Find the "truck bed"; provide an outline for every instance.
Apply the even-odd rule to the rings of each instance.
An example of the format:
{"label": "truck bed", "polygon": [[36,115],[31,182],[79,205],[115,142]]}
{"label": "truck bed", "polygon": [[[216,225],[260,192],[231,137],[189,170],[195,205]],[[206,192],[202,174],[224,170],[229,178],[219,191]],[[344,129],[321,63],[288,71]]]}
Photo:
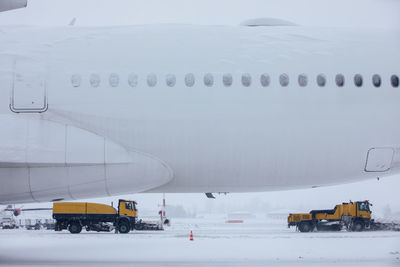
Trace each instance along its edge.
{"label": "truck bed", "polygon": [[84,220],[104,222],[112,222],[116,220],[117,214],[116,210],[112,207],[107,205],[102,204],[90,203],[81,203],[66,202],[62,203],[53,203],[53,219],[60,220]]}

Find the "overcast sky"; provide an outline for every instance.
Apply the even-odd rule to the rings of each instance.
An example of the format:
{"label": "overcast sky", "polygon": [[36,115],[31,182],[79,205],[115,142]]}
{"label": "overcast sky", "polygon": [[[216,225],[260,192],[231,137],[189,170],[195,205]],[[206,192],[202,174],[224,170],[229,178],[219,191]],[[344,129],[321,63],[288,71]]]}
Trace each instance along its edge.
{"label": "overcast sky", "polygon": [[[400,28],[400,1],[394,0],[331,1],[325,0],[277,0],[273,1],[261,0],[203,0],[197,1],[157,0],[28,0],[28,8],[0,13],[0,25],[20,24],[29,25],[66,25],[76,16],[78,26],[154,24],[158,23],[217,24],[238,25],[242,21],[253,18],[264,17],[271,17],[285,19],[301,25],[312,26],[359,27],[393,27]],[[369,199],[376,204],[376,209],[380,209],[389,204],[394,211],[400,211],[400,195],[397,191],[400,187],[400,176],[374,180],[353,184],[304,190],[277,192],[234,194],[219,197],[215,200],[207,200],[203,194],[167,194],[167,203],[176,205],[183,204],[186,209],[201,211],[206,209],[223,208],[228,211],[237,210],[245,210],[258,205],[270,206],[274,208],[286,207],[294,209],[328,208],[343,201]],[[137,200],[142,208],[158,210],[157,204],[161,203],[161,194],[137,194],[123,197]],[[118,197],[91,200],[109,203]]]}
{"label": "overcast sky", "polygon": [[301,0],[193,0],[50,0],[28,0],[28,8],[0,13],[0,24],[57,25],[66,25],[76,16],[78,25],[85,26],[108,25],[121,25],[171,23],[210,24],[222,24],[237,25],[242,21],[253,18],[264,17],[271,17],[289,20],[301,25],[352,27],[400,27],[400,1],[395,0]]}

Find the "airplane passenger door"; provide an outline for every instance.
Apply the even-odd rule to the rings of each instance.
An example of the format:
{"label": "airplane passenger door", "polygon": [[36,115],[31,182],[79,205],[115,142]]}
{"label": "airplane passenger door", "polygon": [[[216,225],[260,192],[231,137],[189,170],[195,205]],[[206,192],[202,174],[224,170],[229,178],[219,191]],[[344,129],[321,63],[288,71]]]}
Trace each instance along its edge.
{"label": "airplane passenger door", "polygon": [[391,168],[394,156],[394,152],[395,152],[393,148],[372,148],[368,151],[367,158],[365,169],[366,172],[385,172],[390,170]]}
{"label": "airplane passenger door", "polygon": [[38,113],[45,112],[48,106],[46,93],[45,72],[44,66],[35,60],[22,58],[24,59],[16,59],[14,66],[14,73],[10,105],[11,111],[18,113]]}

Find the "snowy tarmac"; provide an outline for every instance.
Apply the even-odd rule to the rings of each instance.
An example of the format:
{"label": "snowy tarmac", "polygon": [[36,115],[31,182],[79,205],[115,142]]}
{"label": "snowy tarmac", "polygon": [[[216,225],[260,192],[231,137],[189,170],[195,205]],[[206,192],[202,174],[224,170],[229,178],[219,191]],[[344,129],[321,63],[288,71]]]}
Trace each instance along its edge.
{"label": "snowy tarmac", "polygon": [[[81,266],[85,265],[100,266],[114,266],[118,265],[135,266],[263,266],[271,265],[282,266],[350,266],[400,266],[400,232],[326,232],[302,233],[296,232],[294,228],[288,229],[284,220],[251,219],[241,224],[227,224],[223,218],[215,219],[176,219],[172,221],[173,225],[164,231],[156,232],[132,232],[126,235],[110,233],[83,232],[77,235],[73,235],[66,231],[58,232],[45,230],[31,231],[21,229],[17,230],[0,230],[0,266],[10,265],[15,266],[27,265],[32,266]],[[194,234],[194,242],[189,241],[190,229]]]}

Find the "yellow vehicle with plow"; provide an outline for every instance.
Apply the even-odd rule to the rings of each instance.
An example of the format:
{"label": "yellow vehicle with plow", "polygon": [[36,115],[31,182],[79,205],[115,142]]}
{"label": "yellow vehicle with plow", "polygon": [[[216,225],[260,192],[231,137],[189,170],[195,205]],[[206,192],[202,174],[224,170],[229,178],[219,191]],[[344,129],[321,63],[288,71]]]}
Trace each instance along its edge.
{"label": "yellow vehicle with plow", "polygon": [[150,223],[137,219],[137,215],[136,202],[131,200],[124,200],[120,199],[118,203],[118,210],[111,206],[103,204],[75,202],[57,203],[53,203],[53,217],[56,221],[55,227],[55,231],[61,231],[65,229],[69,230],[71,233],[76,234],[81,232],[84,227],[88,231],[109,232],[114,229],[120,233],[127,233],[133,230],[163,230],[162,224]]}
{"label": "yellow vehicle with plow", "polygon": [[343,203],[335,206],[334,209],[326,210],[313,210],[308,213],[302,213],[290,214],[288,217],[288,227],[292,226],[296,226],[300,232],[308,232],[316,230],[321,231],[325,230],[335,231],[339,231],[344,227],[349,230],[354,231],[363,231],[366,229],[374,229],[379,226],[371,219],[371,212],[370,208],[371,204],[367,201],[362,201]]}

